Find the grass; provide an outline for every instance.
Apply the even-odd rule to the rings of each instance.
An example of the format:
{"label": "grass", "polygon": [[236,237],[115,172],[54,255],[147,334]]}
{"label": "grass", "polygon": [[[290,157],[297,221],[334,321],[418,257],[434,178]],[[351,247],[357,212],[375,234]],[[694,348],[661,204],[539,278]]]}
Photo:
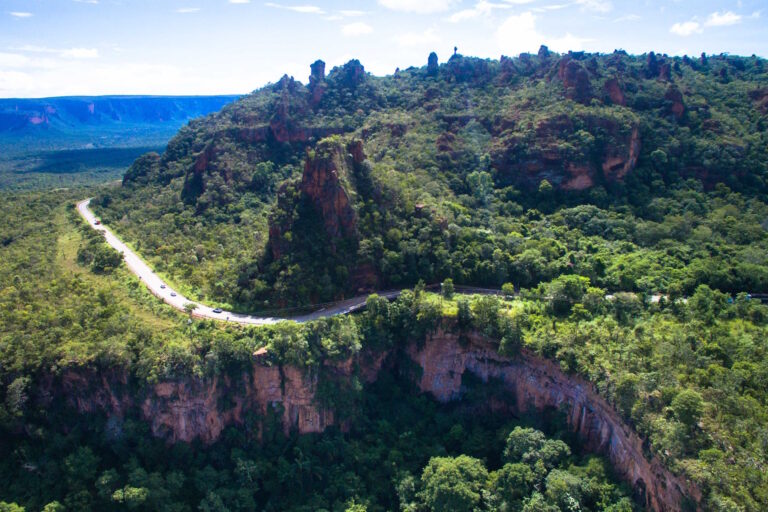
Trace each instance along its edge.
{"label": "grass", "polygon": [[106,290],[146,325],[154,330],[164,331],[174,329],[183,316],[152,295],[126,267],[121,266],[111,275],[96,274],[77,264],[77,252],[83,237],[79,230],[85,223],[70,205],[63,205],[57,211],[55,221],[58,234],[56,264],[57,270],[75,275],[95,290]]}

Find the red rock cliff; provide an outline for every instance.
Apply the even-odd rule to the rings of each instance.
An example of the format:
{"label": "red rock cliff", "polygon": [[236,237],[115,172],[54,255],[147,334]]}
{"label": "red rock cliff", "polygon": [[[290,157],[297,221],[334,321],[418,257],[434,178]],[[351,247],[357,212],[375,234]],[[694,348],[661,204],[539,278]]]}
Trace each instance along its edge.
{"label": "red rock cliff", "polygon": [[607,456],[620,477],[631,484],[648,509],[659,511],[682,511],[687,494],[698,500],[701,494],[682,478],[672,474],[655,458],[648,460],[643,453],[643,440],[623,422],[617,412],[598,394],[590,383],[576,376],[564,374],[557,364],[524,351],[521,356],[513,360],[499,355],[495,346],[478,335],[469,335],[469,343],[461,344],[455,334],[440,331],[421,348],[411,346],[408,352],[423,370],[419,385],[421,391],[430,393],[443,403],[460,397],[462,375],[469,371],[485,382],[492,378],[500,380],[509,392],[511,410],[519,414],[530,410],[539,411],[552,408],[566,411],[568,425],[579,437],[587,450]]}
{"label": "red rock cliff", "polygon": [[[407,355],[423,369],[418,385],[421,391],[432,394],[438,401],[447,402],[462,396],[462,375],[468,371],[487,383],[491,378],[500,381],[508,392],[506,403],[492,408],[514,414],[555,409],[566,412],[568,426],[579,436],[586,449],[606,456],[612,463],[618,475],[633,486],[637,495],[649,509],[666,512],[682,512],[687,495],[697,503],[702,495],[693,485],[666,469],[658,459],[645,457],[642,440],[598,393],[590,383],[576,376],[564,374],[557,364],[525,351],[519,357],[512,359],[499,355],[494,344],[477,334],[469,334],[463,344],[456,333],[439,330],[420,346],[413,344],[406,348]],[[244,424],[244,414],[250,410],[263,419],[270,411],[280,414],[285,432],[295,430],[301,433],[319,432],[338,421],[333,412],[320,406],[316,397],[317,379],[315,374],[291,367],[268,366],[265,362],[265,354],[259,354],[254,360],[252,371],[237,375],[163,382],[150,386],[139,399],[127,395],[124,377],[67,373],[64,378],[64,391],[69,402],[81,412],[105,411],[111,415],[122,416],[130,408],[138,406],[141,415],[150,423],[153,434],[171,441],[189,441],[199,439],[206,443],[213,443],[227,426]],[[325,366],[340,379],[348,378],[358,371],[362,382],[374,382],[390,353],[363,353],[353,359]]]}
{"label": "red rock cliff", "polygon": [[[354,180],[352,169],[365,160],[361,141],[354,141],[346,145],[335,139],[325,139],[317,144],[314,148],[308,149],[303,174],[298,188],[303,200],[307,200],[315,210],[319,212],[332,247],[335,240],[343,238],[357,238],[357,216],[352,204],[351,195],[354,191],[351,186]],[[284,235],[291,230],[294,219],[286,216],[276,216],[270,221],[269,244],[273,258],[279,259],[289,247]],[[289,212],[293,210],[289,188],[284,188],[278,192],[278,210]]]}

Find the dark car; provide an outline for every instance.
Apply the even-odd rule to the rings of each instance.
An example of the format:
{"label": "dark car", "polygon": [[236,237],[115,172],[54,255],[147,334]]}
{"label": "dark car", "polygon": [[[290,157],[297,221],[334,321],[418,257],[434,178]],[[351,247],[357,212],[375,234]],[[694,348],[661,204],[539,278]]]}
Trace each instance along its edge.
{"label": "dark car", "polygon": [[219,308],[216,308],[212,310],[214,314],[215,313],[218,314],[223,312],[223,310]]}
{"label": "dark car", "polygon": [[174,292],[171,292],[170,295],[171,297],[175,297],[178,295]]}
{"label": "dark car", "polygon": [[160,287],[161,289],[165,289],[166,287],[166,285],[165,284],[161,284]]}

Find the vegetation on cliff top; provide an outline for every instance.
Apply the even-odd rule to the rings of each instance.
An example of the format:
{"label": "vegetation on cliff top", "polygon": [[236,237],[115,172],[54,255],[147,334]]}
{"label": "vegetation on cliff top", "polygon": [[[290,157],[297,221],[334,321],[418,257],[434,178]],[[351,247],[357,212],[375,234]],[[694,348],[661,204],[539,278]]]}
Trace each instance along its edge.
{"label": "vegetation on cliff top", "polygon": [[[768,290],[762,265],[768,136],[764,98],[768,70],[763,59],[721,56],[694,59],[653,55],[552,54],[544,49],[539,54],[495,61],[456,56],[437,68],[411,68],[386,77],[370,77],[356,60],[328,73],[317,62],[307,87],[287,77],[187,126],[173,139],[164,155],[136,161],[120,188],[104,193],[94,204],[99,214],[159,269],[192,296],[249,311],[334,300],[367,289],[407,286],[452,277],[457,284],[534,286],[565,273],[588,275],[597,286],[620,291],[691,293],[701,283],[727,292]],[[341,243],[333,230],[321,229],[329,214],[349,217],[330,200],[338,195],[342,189],[354,210],[352,239]],[[345,152],[350,140],[362,141],[363,163],[324,157],[318,142],[335,133],[343,136],[334,143]],[[343,178],[320,197],[309,197],[302,184],[334,170]]]}

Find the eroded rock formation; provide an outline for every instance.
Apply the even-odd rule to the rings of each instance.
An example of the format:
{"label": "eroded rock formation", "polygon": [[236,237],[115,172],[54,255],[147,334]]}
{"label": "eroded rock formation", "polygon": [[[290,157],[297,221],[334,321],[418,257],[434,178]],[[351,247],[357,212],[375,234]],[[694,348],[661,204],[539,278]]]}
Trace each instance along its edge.
{"label": "eroded rock formation", "polygon": [[[560,410],[566,413],[568,427],[579,436],[586,449],[606,456],[621,477],[632,485],[639,500],[652,510],[676,512],[682,510],[688,498],[698,502],[701,498],[699,490],[664,467],[658,459],[645,457],[642,440],[597,392],[592,384],[577,376],[564,374],[557,364],[526,351],[514,358],[500,356],[493,342],[476,333],[464,333],[461,337],[448,326],[446,330],[440,329],[421,344],[409,344],[404,353],[422,369],[418,382],[419,389],[444,402],[462,398],[462,377],[467,371],[486,383],[492,379],[501,383],[506,392],[504,403],[492,405],[491,409],[514,415],[532,411]],[[150,423],[152,434],[173,441],[200,440],[208,444],[217,440],[226,426],[245,424],[244,415],[253,411],[262,420],[270,414],[278,415],[286,432],[293,430],[303,433],[322,432],[328,425],[340,423],[343,430],[349,425],[317,402],[317,373],[286,366],[272,366],[265,351],[255,353],[251,369],[238,375],[225,375],[204,379],[191,378],[157,383],[144,389],[142,396],[131,396],[125,375],[67,372],[63,378],[63,391],[68,401],[81,412],[103,411],[118,419],[134,408]],[[381,371],[394,370],[398,360],[392,352],[363,352],[354,358],[324,365],[324,370],[342,381],[356,375],[365,383],[373,382]],[[254,435],[261,436],[260,422]]]}
{"label": "eroded rock formation", "polygon": [[[534,144],[530,144],[530,136],[525,132],[513,132],[498,139],[491,150],[492,164],[497,172],[497,180],[504,184],[508,183],[535,190],[544,179],[562,190],[583,190],[602,182],[620,181],[635,168],[640,153],[641,143],[639,129],[636,124],[627,125],[620,119],[608,117],[589,117],[578,120],[587,126],[589,133],[600,133],[605,139],[603,144],[595,145],[602,151],[596,154],[589,149],[589,142],[580,144],[581,153],[567,152],[564,141],[577,131],[573,119],[565,114],[542,119],[534,128]],[[451,147],[445,136],[438,140],[438,147],[442,149]]]}
{"label": "eroded rock formation", "polygon": [[[334,138],[322,141],[307,151],[304,170],[301,181],[298,186],[299,200],[308,202],[314,210],[320,214],[325,231],[332,247],[338,239],[346,238],[357,239],[357,216],[350,197],[352,184],[355,179],[355,168],[360,166],[365,159],[361,141],[354,141],[348,144]],[[278,259],[285,253],[287,246],[286,234],[292,229],[293,223],[297,220],[287,215],[275,216],[270,223],[269,243],[273,258]],[[291,184],[285,184],[278,194],[278,212],[291,212],[294,208],[290,202],[295,199],[290,196]]]}
{"label": "eroded rock formation", "polygon": [[592,98],[592,88],[589,73],[581,63],[572,59],[570,56],[566,56],[561,59],[558,68],[558,78],[562,81],[565,91],[566,97],[585,104]]}

